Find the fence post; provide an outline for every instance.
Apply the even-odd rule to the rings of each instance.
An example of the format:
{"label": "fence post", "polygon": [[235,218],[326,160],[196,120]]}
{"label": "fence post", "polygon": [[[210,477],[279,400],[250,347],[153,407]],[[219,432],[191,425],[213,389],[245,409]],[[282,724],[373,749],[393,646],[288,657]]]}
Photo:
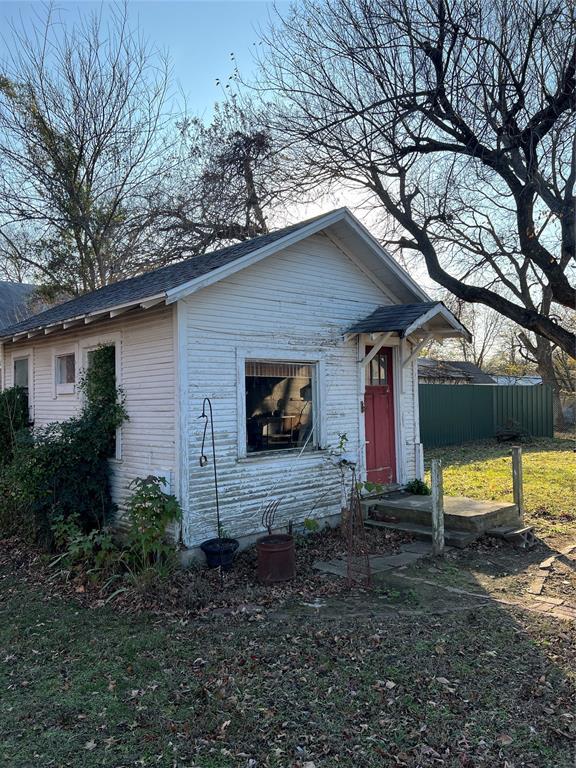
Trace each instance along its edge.
{"label": "fence post", "polygon": [[524,514],[523,491],[523,479],[522,456],[522,450],[521,446],[512,446],[512,464],[513,486],[513,496],[514,502],[517,506],[520,521],[523,522]]}
{"label": "fence post", "polygon": [[432,549],[434,555],[443,555],[444,551],[444,508],[443,485],[442,467],[441,460],[433,459],[431,463],[431,484],[432,506]]}

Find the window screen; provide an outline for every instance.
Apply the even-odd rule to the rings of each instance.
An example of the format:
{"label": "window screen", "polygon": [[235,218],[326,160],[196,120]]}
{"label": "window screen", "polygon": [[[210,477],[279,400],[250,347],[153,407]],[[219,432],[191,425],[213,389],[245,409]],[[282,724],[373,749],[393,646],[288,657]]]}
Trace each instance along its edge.
{"label": "window screen", "polygon": [[14,362],[14,386],[23,388],[28,394],[29,382],[29,371],[28,358],[16,359]]}
{"label": "window screen", "polygon": [[61,355],[56,358],[56,383],[59,385],[67,385],[74,384],[76,375],[75,366],[75,356],[72,352],[72,354]]}
{"label": "window screen", "polygon": [[315,365],[306,363],[269,361],[247,361],[245,370],[247,449],[247,453],[297,448],[307,445],[313,446],[314,378]]}

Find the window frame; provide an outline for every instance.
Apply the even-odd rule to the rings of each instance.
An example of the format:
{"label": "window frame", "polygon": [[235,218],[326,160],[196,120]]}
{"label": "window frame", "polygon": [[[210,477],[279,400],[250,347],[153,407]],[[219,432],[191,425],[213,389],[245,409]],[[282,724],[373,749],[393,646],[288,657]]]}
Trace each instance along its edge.
{"label": "window frame", "polygon": [[14,387],[19,386],[16,382],[16,362],[26,361],[27,365],[27,377],[28,381],[27,385],[28,393],[30,390],[30,354],[24,355],[17,355],[12,358],[12,382]]}
{"label": "window frame", "polygon": [[[278,348],[271,349],[261,348],[253,349],[237,349],[237,373],[236,380],[237,402],[237,460],[255,461],[274,458],[280,460],[303,451],[307,454],[324,449],[326,429],[325,420],[325,360],[320,352],[313,353],[309,350]],[[247,449],[246,382],[246,364],[250,361],[277,363],[300,363],[312,365],[312,380],[313,429],[312,438],[304,449],[302,447],[250,452]]]}
{"label": "window frame", "polygon": [[[77,394],[77,386],[79,378],[79,367],[78,344],[69,344],[71,345],[61,346],[54,348],[52,356],[52,366],[53,396],[55,400],[62,396],[67,397],[73,396]],[[74,383],[58,383],[58,359],[70,355],[74,355],[75,380]]]}
{"label": "window frame", "polygon": [[[122,386],[121,353],[121,333],[117,332],[95,336],[84,339],[80,342],[80,375],[82,375],[88,366],[88,356],[90,352],[95,350],[102,346],[114,346],[115,352],[115,364],[116,384],[117,388]],[[109,458],[109,461],[120,463],[122,460],[122,445],[123,429],[121,425],[116,431],[115,456]]]}
{"label": "window frame", "polygon": [[28,369],[28,410],[30,422],[33,422],[34,410],[33,370],[33,354],[29,352],[22,354],[17,354],[12,356],[12,369],[11,373],[12,377],[12,385],[16,387],[15,374],[15,365],[17,361],[26,360]]}

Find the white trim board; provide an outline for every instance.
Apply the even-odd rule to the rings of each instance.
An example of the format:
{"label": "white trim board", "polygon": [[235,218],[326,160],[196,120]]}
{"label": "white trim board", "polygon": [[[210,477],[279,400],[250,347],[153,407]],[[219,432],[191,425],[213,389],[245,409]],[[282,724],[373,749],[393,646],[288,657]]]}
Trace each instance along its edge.
{"label": "white trim board", "polygon": [[313,416],[314,431],[313,440],[315,449],[324,449],[326,442],[326,368],[324,352],[313,352],[309,350],[300,350],[289,347],[246,347],[238,346],[236,350],[237,445],[237,460],[257,460],[262,457],[258,453],[248,456],[247,449],[246,418],[245,365],[247,360],[253,360],[308,363],[316,366],[313,384],[315,397],[315,412]]}

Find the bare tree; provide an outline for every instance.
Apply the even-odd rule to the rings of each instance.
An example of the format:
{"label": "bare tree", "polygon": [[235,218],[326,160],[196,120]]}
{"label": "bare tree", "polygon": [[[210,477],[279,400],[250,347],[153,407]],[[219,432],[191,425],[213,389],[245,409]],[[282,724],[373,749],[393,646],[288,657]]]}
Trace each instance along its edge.
{"label": "bare tree", "polygon": [[211,122],[207,124],[200,119],[184,119],[179,124],[180,149],[173,163],[174,171],[160,190],[155,190],[143,214],[147,227],[153,226],[163,261],[169,261],[204,252],[214,247],[248,239],[268,232],[268,216],[277,207],[285,208],[290,196],[291,188],[285,176],[281,153],[266,128],[262,115],[249,100],[233,97],[215,106]]}
{"label": "bare tree", "polygon": [[570,282],[576,249],[576,25],[574,5],[553,0],[459,0],[333,0],[329,2],[303,1],[271,29],[266,38],[267,52],[262,63],[262,88],[277,95],[274,123],[296,155],[305,158],[308,171],[302,185],[345,183],[369,190],[388,216],[385,237],[388,247],[416,252],[424,258],[430,276],[460,299],[486,305],[573,356],[576,336],[560,319],[558,308],[574,307],[574,289]]}
{"label": "bare tree", "polygon": [[143,243],[151,233],[134,226],[134,218],[140,215],[144,193],[149,196],[159,187],[168,169],[165,136],[168,71],[167,63],[128,26],[126,7],[108,7],[105,13],[91,14],[71,27],[60,24],[58,14],[50,10],[31,33],[13,29],[12,59],[1,64],[0,75],[0,256],[6,272],[22,271],[57,292],[76,293],[97,288],[141,269]]}
{"label": "bare tree", "polygon": [[461,338],[444,341],[442,345],[437,342],[433,342],[427,347],[426,354],[447,359],[464,360],[473,363],[483,370],[489,364],[492,358],[499,350],[502,339],[502,327],[504,320],[498,313],[482,305],[465,302],[448,293],[442,300],[470,332],[472,336],[471,342]]}

